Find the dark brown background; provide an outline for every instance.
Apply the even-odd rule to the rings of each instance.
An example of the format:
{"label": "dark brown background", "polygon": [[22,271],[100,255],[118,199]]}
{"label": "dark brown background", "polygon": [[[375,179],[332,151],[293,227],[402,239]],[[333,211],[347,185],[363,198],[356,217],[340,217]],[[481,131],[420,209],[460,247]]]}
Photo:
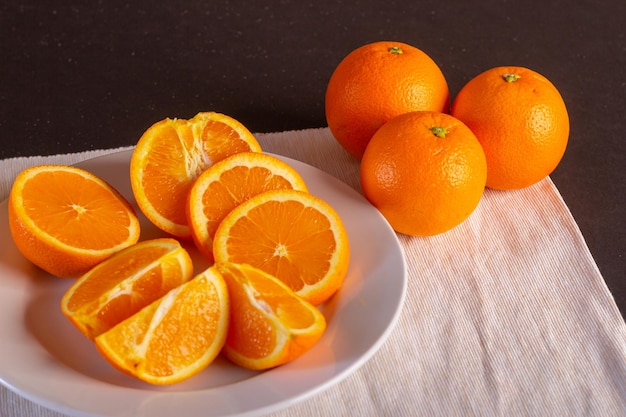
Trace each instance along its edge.
{"label": "dark brown background", "polygon": [[85,2],[3,0],[0,6],[0,159],[18,156],[61,153],[133,145],[148,126],[165,117],[190,117],[199,111],[215,110],[236,117],[255,133],[326,126],[323,105],[326,84],[334,67],[353,48],[376,40],[399,40],[425,50],[439,64],[447,78],[453,97],[464,83],[483,70],[500,65],[524,65],[546,75],[561,91],[571,115],[571,135],[566,155],[552,177],[582,231],[602,273],[623,314],[626,310],[624,243],[626,87],[626,2],[622,0],[550,1],[489,0],[481,2],[457,1],[271,1],[201,1],[123,2],[118,0]]}

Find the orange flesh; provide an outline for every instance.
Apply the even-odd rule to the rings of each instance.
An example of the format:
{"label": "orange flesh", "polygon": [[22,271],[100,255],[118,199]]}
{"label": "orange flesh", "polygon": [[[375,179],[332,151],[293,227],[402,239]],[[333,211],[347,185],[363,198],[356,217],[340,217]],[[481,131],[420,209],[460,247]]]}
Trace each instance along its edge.
{"label": "orange flesh", "polygon": [[[55,171],[55,172],[39,172],[36,177],[26,182],[22,191],[24,209],[28,215],[41,230],[68,245],[76,248],[98,250],[107,249],[118,244],[128,237],[130,222],[127,209],[117,198],[112,198],[112,194],[98,185],[85,187],[84,183],[92,180],[71,172]],[[79,196],[71,197],[79,189],[86,191]],[[37,184],[47,184],[44,189]],[[98,231],[102,232],[94,236]]]}
{"label": "orange flesh", "polygon": [[[182,289],[180,301],[173,304],[172,308],[168,310],[160,325],[156,327],[149,343],[145,358],[147,366],[145,371],[154,375],[167,375],[172,373],[176,368],[189,362],[193,358],[201,355],[206,351],[216,336],[218,329],[218,322],[215,318],[216,312],[220,310],[219,296],[214,286],[201,285],[193,281]],[[191,334],[197,334],[203,336],[195,338],[187,336]],[[176,345],[176,349],[171,348]],[[184,327],[185,331],[181,332]]]}
{"label": "orange flesh", "polygon": [[[159,246],[155,246],[149,250],[142,250],[138,251],[131,257],[124,259],[123,265],[118,262],[112,263],[103,263],[101,269],[95,274],[90,277],[88,285],[82,285],[76,289],[69,301],[67,306],[70,311],[74,311],[86,304],[97,300],[101,294],[112,289],[121,281],[126,278],[140,268],[151,263],[169,251],[169,248]],[[150,291],[146,284],[150,281],[147,276],[143,276],[133,284],[133,290],[142,288],[141,292]],[[160,272],[160,268],[152,268],[148,275],[153,274]]]}
{"label": "orange flesh", "polygon": [[161,128],[151,151],[146,155],[143,167],[143,178],[150,180],[143,181],[142,185],[146,195],[157,211],[163,216],[178,224],[186,224],[185,214],[175,205],[169,201],[184,201],[191,185],[186,166],[174,161],[184,161],[186,157],[186,148],[190,145],[184,144],[194,138],[180,138],[179,131],[169,124]]}
{"label": "orange flesh", "polygon": [[208,120],[205,125],[202,135],[202,143],[205,145],[204,150],[212,162],[221,160],[228,156],[236,153],[249,151],[251,149],[250,144],[243,140],[238,132],[228,125],[220,121],[214,120]]}
{"label": "orange flesh", "polygon": [[300,298],[290,293],[283,287],[251,269],[247,269],[245,274],[229,269],[222,272],[229,285],[231,308],[236,314],[231,314],[231,324],[226,343],[235,349],[240,354],[253,359],[259,359],[264,358],[273,352],[277,342],[276,338],[278,329],[270,316],[275,315],[284,327],[291,330],[307,329],[314,323],[315,319],[310,311],[303,305]]}
{"label": "orange flesh", "polygon": [[[234,263],[249,263],[280,279],[296,292],[306,284],[316,284],[327,272],[330,265],[330,259],[335,250],[336,242],[327,218],[315,209],[296,201],[271,201],[248,212],[247,216],[238,220],[231,229],[228,241],[230,261]],[[329,248],[322,252],[319,248]],[[310,255],[317,254],[316,258]]]}
{"label": "orange flesh", "polygon": [[228,320],[223,311],[228,311],[228,298],[224,284],[219,284],[216,276],[201,274],[170,292],[165,296],[96,338],[96,343],[101,353],[117,367],[121,370],[148,382],[159,384],[170,384],[186,379],[205,368],[219,352],[223,344]]}
{"label": "orange flesh", "polygon": [[[204,194],[202,202],[205,214],[209,220],[207,223],[207,228],[210,236],[213,236],[222,218],[214,218],[213,213],[219,213],[222,207],[235,207],[238,203],[242,202],[264,190],[292,188],[291,183],[286,179],[280,176],[274,175],[269,169],[261,167],[255,167],[251,168],[240,166],[224,172],[220,177],[220,182],[216,181],[210,184]],[[225,187],[224,184],[229,184],[231,187]]]}
{"label": "orange flesh", "polygon": [[167,293],[190,279],[193,272],[192,261],[187,252],[174,239],[164,238],[142,242],[118,253],[101,263],[79,278],[63,297],[61,304],[62,311],[87,337],[92,338],[108,330]]}
{"label": "orange flesh", "polygon": [[185,213],[178,204],[172,204],[171,201],[185,201],[194,181],[200,174],[214,163],[236,153],[250,151],[250,144],[241,138],[239,133],[226,123],[217,120],[197,121],[205,124],[200,138],[196,138],[191,125],[185,120],[174,120],[169,123],[163,124],[158,131],[153,133],[153,141],[151,150],[146,155],[143,164],[143,179],[142,186],[148,199],[159,214],[177,224],[188,224]]}

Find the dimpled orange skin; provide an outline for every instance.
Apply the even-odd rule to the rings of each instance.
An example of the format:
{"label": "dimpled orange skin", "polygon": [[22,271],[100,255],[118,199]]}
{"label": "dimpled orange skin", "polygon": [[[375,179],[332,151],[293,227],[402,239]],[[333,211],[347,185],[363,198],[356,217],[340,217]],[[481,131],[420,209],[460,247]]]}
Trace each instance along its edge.
{"label": "dimpled orange skin", "polygon": [[415,47],[401,42],[381,41],[362,46],[352,51],[338,64],[329,81],[325,97],[325,112],[328,125],[336,140],[353,156],[360,160],[368,142],[379,127],[395,116],[412,111],[422,110],[448,112],[450,103],[449,90],[445,77],[438,66],[426,53]]}
{"label": "dimpled orange skin", "polygon": [[[476,208],[483,193],[486,180],[486,160],[480,144],[468,127],[450,115],[434,112],[412,112],[394,118],[379,129],[370,142],[361,161],[360,179],[364,195],[383,215],[395,231],[412,236],[430,236],[446,232],[463,222]],[[432,131],[436,127],[442,128],[446,131],[441,138]]]}
{"label": "dimpled orange skin", "polygon": [[471,79],[459,92],[452,105],[451,114],[465,123],[474,133],[483,147],[486,155],[488,168],[487,186],[496,189],[521,189],[536,183],[552,173],[561,161],[567,146],[570,128],[568,113],[563,99],[556,87],[545,77],[530,69],[514,66],[505,66],[490,69]]}

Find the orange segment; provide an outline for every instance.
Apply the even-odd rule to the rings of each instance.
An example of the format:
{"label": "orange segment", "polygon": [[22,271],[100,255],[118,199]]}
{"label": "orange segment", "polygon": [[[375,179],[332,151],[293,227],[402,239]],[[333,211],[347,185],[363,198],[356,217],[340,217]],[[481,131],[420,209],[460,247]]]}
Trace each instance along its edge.
{"label": "orange segment", "polygon": [[137,242],[140,234],[140,225],[133,209],[124,197],[105,181],[85,170],[75,167],[51,165],[42,165],[26,169],[17,176],[10,193],[8,205],[10,229],[15,244],[26,258],[51,274],[62,277],[75,277],[84,273],[98,263],[120,250]]}
{"label": "orange segment", "polygon": [[164,296],[95,339],[97,349],[113,366],[125,373],[148,383],[162,385],[177,383],[187,379],[206,368],[215,358],[223,347],[228,329],[229,317],[229,306],[228,291],[221,275],[215,268],[209,268],[186,283],[171,291]]}
{"label": "orange segment", "polygon": [[306,192],[285,189],[268,191],[251,198],[237,207],[226,216],[216,231],[213,244],[215,262],[248,263],[278,278],[303,298],[315,305],[322,303],[335,293],[341,285],[347,272],[349,261],[349,245],[347,233],[340,217],[330,205],[320,198]]}
{"label": "orange segment", "polygon": [[230,311],[230,325],[224,349],[225,355],[236,364],[249,369],[262,370],[282,365],[299,357],[310,349],[321,337],[326,327],[326,320],[319,310],[296,294],[278,279],[250,265],[217,264],[227,284],[231,304]]}
{"label": "orange segment", "polygon": [[151,126],[140,138],[132,155],[130,166],[131,186],[138,205],[141,210],[151,222],[164,231],[180,238],[191,238],[185,212],[185,204],[189,190],[195,180],[202,172],[215,163],[235,153],[247,151],[260,152],[261,147],[248,129],[235,119],[222,114],[211,112],[203,112],[188,120],[182,119],[165,119]]}
{"label": "orange segment", "polygon": [[188,221],[194,241],[201,252],[210,259],[213,259],[212,248],[212,240],[218,226],[227,214],[244,201],[262,192],[274,189],[295,189],[307,192],[306,184],[300,175],[290,165],[275,157],[267,154],[255,152],[243,152],[231,156],[213,165],[200,175],[193,185],[189,194],[186,207]]}
{"label": "orange segment", "polygon": [[188,253],[175,239],[161,238],[138,243],[116,254],[99,264],[76,281],[63,297],[61,304],[62,312],[81,332],[91,339],[106,331],[191,278],[193,273],[192,261]]}

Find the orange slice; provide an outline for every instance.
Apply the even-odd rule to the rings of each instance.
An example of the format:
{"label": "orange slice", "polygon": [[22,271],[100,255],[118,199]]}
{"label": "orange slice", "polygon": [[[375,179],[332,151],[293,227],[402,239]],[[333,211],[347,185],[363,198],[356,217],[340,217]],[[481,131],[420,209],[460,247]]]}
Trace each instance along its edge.
{"label": "orange slice", "polygon": [[140,242],[119,252],[96,266],[77,280],[62,297],[61,308],[63,313],[81,332],[91,339],[108,330],[117,324],[164,295],[172,289],[189,280],[193,274],[192,260],[186,250],[175,239],[162,238]]}
{"label": "orange slice", "polygon": [[182,119],[165,119],[149,127],[139,140],[132,154],[130,165],[130,173],[132,190],[139,208],[154,225],[175,237],[192,239],[185,213],[185,205],[188,192],[196,178],[211,165],[235,153],[247,151],[260,152],[261,148],[255,138],[244,125],[229,116],[212,112],[203,112],[188,120]]}
{"label": "orange slice", "polygon": [[298,172],[285,162],[271,155],[255,152],[243,152],[231,156],[213,165],[199,176],[190,190],[186,206],[187,216],[193,239],[199,249],[207,258],[212,259],[212,240],[218,226],[227,214],[244,201],[262,192],[274,189],[295,189],[307,192],[306,184]]}
{"label": "orange slice", "polygon": [[309,350],[321,337],[326,327],[326,320],[319,310],[296,294],[278,279],[250,265],[224,264],[216,264],[225,280],[228,288],[230,301],[230,325],[224,348],[225,355],[237,365],[254,370],[263,370],[281,365],[296,359]]}
{"label": "orange slice", "polygon": [[8,214],[11,234],[18,249],[26,258],[50,274],[61,277],[75,277],[81,275],[103,260],[138,241],[140,234],[140,225],[134,211],[126,199],[115,189],[102,179],[87,171],[76,167],[53,165],[41,165],[25,169],[17,176],[11,190],[8,202]]}
{"label": "orange slice", "polygon": [[306,192],[285,189],[268,191],[255,196],[238,206],[226,216],[216,231],[213,244],[215,262],[246,263],[263,270],[279,279],[300,296],[315,305],[322,303],[332,296],[342,284],[348,269],[350,253],[348,238],[343,222],[336,211],[322,199]]}
{"label": "orange slice", "polygon": [[228,290],[220,273],[214,268],[209,268],[189,281],[175,289],[111,329],[95,338],[96,347],[106,360],[119,370],[138,379],[152,384],[163,385],[178,383],[195,375],[207,367],[221,351],[227,335],[229,319],[229,305]]}

